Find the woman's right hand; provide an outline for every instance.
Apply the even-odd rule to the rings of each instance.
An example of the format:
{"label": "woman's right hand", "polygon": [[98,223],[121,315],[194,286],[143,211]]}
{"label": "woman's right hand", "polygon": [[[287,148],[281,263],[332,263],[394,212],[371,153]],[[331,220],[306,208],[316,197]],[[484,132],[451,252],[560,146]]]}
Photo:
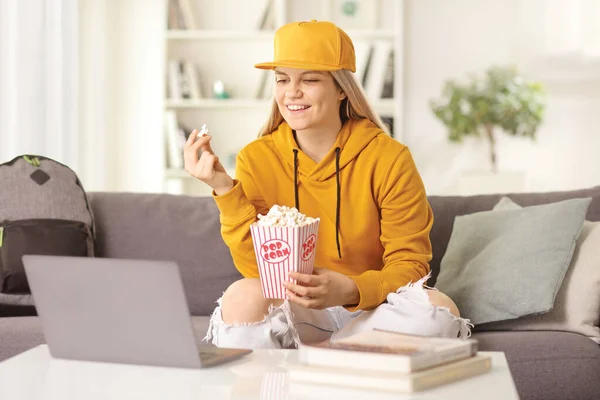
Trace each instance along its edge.
{"label": "woman's right hand", "polygon": [[[214,190],[217,195],[221,195],[227,193],[234,185],[233,179],[228,174],[216,155],[214,153],[210,145],[211,136],[209,135],[197,138],[198,132],[195,128],[190,135],[184,147],[184,168],[189,174],[207,184]],[[198,156],[200,150],[202,150],[201,157]]]}

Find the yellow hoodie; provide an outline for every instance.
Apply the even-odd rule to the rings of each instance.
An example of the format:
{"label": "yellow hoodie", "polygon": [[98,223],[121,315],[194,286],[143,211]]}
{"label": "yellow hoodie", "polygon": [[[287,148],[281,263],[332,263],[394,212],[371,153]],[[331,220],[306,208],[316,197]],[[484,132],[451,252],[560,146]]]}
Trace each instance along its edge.
{"label": "yellow hoodie", "polygon": [[[275,132],[248,144],[237,156],[235,185],[228,193],[214,197],[221,214],[222,235],[231,252],[236,267],[244,277],[259,277],[249,225],[257,220],[258,213],[265,215],[273,204],[295,207],[294,158],[297,157],[297,189],[300,211],[308,216],[321,218],[316,253],[315,266],[339,272],[351,277],[358,287],[361,299],[358,305],[346,308],[353,310],[374,308],[385,301],[387,295],[410,282],[414,282],[428,274],[431,255],[431,245],[429,235],[433,222],[433,216],[422,181],[407,147],[391,138],[368,119],[347,121],[339,132],[335,145],[318,165],[299,149],[290,127],[284,121]],[[338,210],[338,195],[336,159],[339,155],[339,228],[336,232],[336,214]]]}

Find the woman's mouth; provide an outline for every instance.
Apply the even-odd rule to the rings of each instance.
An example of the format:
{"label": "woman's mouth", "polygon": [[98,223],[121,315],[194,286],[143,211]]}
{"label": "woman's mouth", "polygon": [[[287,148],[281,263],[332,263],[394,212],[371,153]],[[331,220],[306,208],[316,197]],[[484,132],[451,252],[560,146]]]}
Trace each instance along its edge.
{"label": "woman's mouth", "polygon": [[286,107],[290,112],[295,113],[300,113],[310,108],[312,106],[307,105],[295,104],[290,104],[286,105]]}

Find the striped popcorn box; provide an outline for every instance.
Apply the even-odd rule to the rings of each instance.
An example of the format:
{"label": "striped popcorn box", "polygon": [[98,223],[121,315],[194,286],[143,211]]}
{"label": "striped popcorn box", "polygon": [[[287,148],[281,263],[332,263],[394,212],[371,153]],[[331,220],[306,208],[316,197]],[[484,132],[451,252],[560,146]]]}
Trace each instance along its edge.
{"label": "striped popcorn box", "polygon": [[312,274],[313,270],[318,232],[319,218],[315,222],[299,227],[260,226],[256,223],[251,225],[251,231],[264,298],[286,299],[285,289],[282,284],[287,281],[297,283],[295,279],[289,278],[289,272],[294,271],[307,274]]}

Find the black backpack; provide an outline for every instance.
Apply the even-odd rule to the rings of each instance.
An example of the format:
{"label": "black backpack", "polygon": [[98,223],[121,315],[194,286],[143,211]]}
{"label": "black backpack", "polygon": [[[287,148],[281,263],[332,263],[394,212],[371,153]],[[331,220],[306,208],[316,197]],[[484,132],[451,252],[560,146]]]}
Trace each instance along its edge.
{"label": "black backpack", "polygon": [[93,215],[84,189],[75,172],[65,165],[49,158],[37,155],[22,155],[0,165],[0,305],[34,306],[22,261],[22,254],[33,254],[94,257],[95,244],[95,227]]}

